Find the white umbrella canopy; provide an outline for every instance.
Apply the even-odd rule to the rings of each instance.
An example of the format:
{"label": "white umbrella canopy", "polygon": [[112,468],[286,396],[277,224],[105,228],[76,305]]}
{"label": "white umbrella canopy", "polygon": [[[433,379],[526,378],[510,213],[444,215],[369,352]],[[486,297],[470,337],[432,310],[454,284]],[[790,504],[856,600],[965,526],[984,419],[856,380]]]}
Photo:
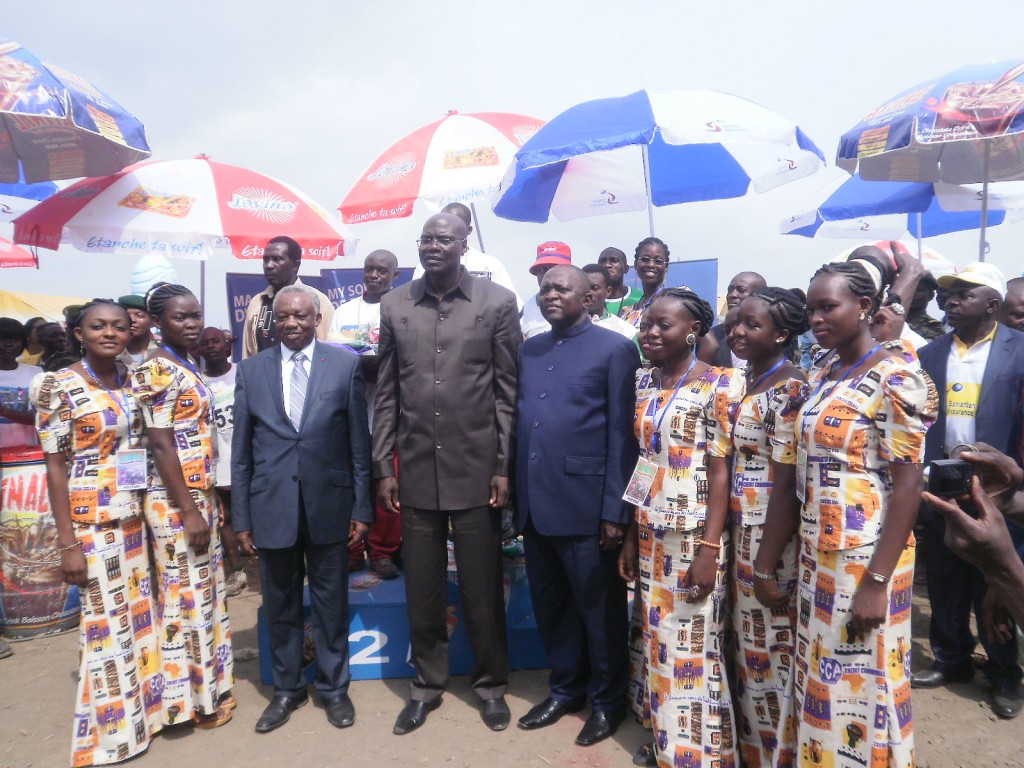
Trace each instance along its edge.
{"label": "white umbrella canopy", "polygon": [[491,205],[496,215],[513,220],[544,223],[553,215],[558,221],[647,209],[653,234],[653,206],[742,197],[750,191],[761,193],[816,172],[823,165],[823,154],[795,123],[764,107],[734,95],[709,91],[640,91],[629,95],[584,102],[569,108],[548,122],[518,153]]}

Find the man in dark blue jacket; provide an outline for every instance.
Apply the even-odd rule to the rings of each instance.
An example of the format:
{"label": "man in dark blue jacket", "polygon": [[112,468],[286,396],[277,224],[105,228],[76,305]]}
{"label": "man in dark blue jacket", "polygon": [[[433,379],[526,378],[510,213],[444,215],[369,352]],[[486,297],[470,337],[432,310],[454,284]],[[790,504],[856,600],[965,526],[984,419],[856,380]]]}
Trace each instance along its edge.
{"label": "man in dark blue jacket", "polygon": [[621,335],[593,325],[586,308],[589,280],[583,271],[571,265],[549,269],[540,286],[539,307],[553,329],[527,340],[519,350],[519,372],[516,483],[518,526],[524,535],[528,577],[538,626],[552,666],[549,696],[518,721],[521,728],[529,730],[550,725],[568,712],[578,711],[589,698],[593,710],[575,742],[586,747],[612,735],[625,716],[628,622],[625,586],[617,571],[618,552],[633,509],[621,500],[638,455],[638,443],[633,434],[635,372],[640,363],[636,346]]}
{"label": "man in dark blue jacket", "polygon": [[370,440],[359,358],[316,340],[315,331],[322,319],[318,294],[306,285],[283,286],[274,296],[273,313],[279,343],[243,361],[237,368],[232,447],[232,516],[240,547],[251,555],[259,549],[261,591],[269,628],[275,696],[255,724],[257,733],[266,733],[286,723],[292,711],[308,701],[307,685],[302,676],[304,629],[302,610],[303,578],[308,578],[318,670],[316,686],[331,724],[342,729],[353,724],[356,712],[349,696],[347,547],[364,538],[374,517],[370,493]]}
{"label": "man in dark blue jacket", "polygon": [[[996,322],[1006,286],[1001,273],[992,265],[974,261],[959,274],[941,277],[938,284],[948,291],[945,310],[953,330],[918,350],[920,363],[934,381],[942,402],[937,420],[926,435],[926,462],[948,457],[958,444],[986,443],[1004,454],[1015,455],[1022,379],[1024,375],[1024,334]],[[987,587],[982,572],[951,552],[943,542],[945,527],[944,519],[926,506],[922,508],[922,551],[925,557],[931,611],[930,642],[935,661],[933,668],[912,675],[912,686],[925,689],[953,682],[967,682],[975,676],[972,655],[976,642],[969,625],[972,607],[977,617],[980,637],[988,658],[983,670],[993,685],[993,711],[1002,718],[1016,717],[1024,706],[1020,685],[1022,673],[1015,643],[1000,643],[986,635],[980,609]],[[1024,539],[1024,531],[1011,524],[1011,534],[1018,549]]]}

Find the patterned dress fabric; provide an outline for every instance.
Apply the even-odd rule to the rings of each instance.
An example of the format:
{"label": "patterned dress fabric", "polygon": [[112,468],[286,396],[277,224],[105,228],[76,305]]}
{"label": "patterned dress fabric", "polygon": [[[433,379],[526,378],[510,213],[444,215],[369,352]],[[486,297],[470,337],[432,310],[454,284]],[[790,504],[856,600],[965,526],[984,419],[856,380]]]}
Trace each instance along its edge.
{"label": "patterned dress fabric", "polygon": [[655,479],[645,503],[637,511],[640,557],[640,600],[642,605],[647,697],[659,765],[668,768],[683,766],[725,768],[736,765],[735,736],[730,693],[724,666],[722,642],[727,610],[728,533],[723,534],[714,591],[696,602],[687,602],[683,584],[689,567],[699,548],[696,541],[703,537],[708,498],[707,453],[713,443],[718,455],[729,455],[728,412],[741,398],[743,381],[730,370],[712,368],[681,387],[672,399],[672,391],[658,389],[652,370],[638,370],[635,432],[645,455],[658,466]]}
{"label": "patterned dress fabric", "polygon": [[848,625],[852,603],[881,535],[892,490],[890,463],[917,464],[923,460],[925,432],[934,420],[938,399],[933,383],[918,366],[908,366],[900,356],[888,356],[854,378],[837,383],[825,381],[832,364],[811,377],[811,395],[797,418],[798,447],[806,451],[806,495],[801,514],[795,694],[798,708],[797,743],[801,764],[837,768],[915,765],[910,683],[911,607],[915,547],[912,536],[888,584],[889,610],[884,624],[863,640],[854,639]]}
{"label": "patterned dress fabric", "polygon": [[[742,763],[748,768],[775,768],[794,764],[795,711],[793,697],[796,608],[795,594],[788,607],[777,611],[766,608],[755,598],[753,566],[764,532],[767,509],[774,482],[772,462],[796,465],[795,429],[797,414],[808,396],[807,384],[798,378],[783,379],[762,392],[745,397],[735,412],[732,431],[733,479],[730,503],[733,547],[731,610],[734,641],[732,673],[735,677],[737,732]],[[776,566],[779,589],[794,591],[797,577],[797,537],[793,536]]]}
{"label": "patterned dress fabric", "polygon": [[161,729],[158,643],[153,624],[153,600],[150,581],[150,554],[144,538],[141,492],[116,489],[116,457],[118,450],[138,446],[142,435],[142,418],[131,392],[125,388],[112,394],[68,368],[43,376],[36,400],[38,430],[44,452],[67,456],[70,511],[76,536],[86,558],[87,584],[81,593],[80,664],[72,739],[71,766],[103,765],[119,762],[147,751],[151,736]]}
{"label": "patterned dress fabric", "polygon": [[169,725],[187,721],[197,714],[210,715],[216,711],[219,697],[231,689],[233,681],[233,661],[224,580],[223,554],[218,530],[219,510],[214,484],[213,463],[212,396],[201,378],[186,366],[158,357],[143,362],[132,372],[133,386],[148,429],[173,429],[179,462],[194,502],[210,527],[210,547],[202,555],[189,548],[180,512],[168,492],[152,459],[144,507],[159,583],[156,618],[162,665],[162,722]]}

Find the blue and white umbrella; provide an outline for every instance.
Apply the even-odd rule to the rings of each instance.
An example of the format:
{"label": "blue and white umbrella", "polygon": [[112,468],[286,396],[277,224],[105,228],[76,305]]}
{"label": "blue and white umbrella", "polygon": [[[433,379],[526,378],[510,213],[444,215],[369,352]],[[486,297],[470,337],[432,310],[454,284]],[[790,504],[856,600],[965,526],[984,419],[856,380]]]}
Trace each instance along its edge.
{"label": "blue and white umbrella", "polygon": [[21,178],[31,182],[109,175],[148,157],[150,153],[142,123],[107,95],[84,78],[43,62],[15,41],[0,38],[0,180],[11,184]]}
{"label": "blue and white umbrella", "polygon": [[[958,185],[939,183],[880,181],[867,181],[858,176],[836,178],[815,196],[825,200],[815,207],[801,212],[780,223],[781,233],[813,237],[846,237],[868,239],[896,240],[908,233],[918,239],[953,232],[980,228],[982,220],[982,185]],[[986,227],[1021,218],[1024,208],[1024,185],[1020,181],[990,185]]]}
{"label": "blue and white umbrella", "polygon": [[[988,64],[966,66],[914,86],[897,95],[872,111],[841,137],[835,163],[851,173],[859,171],[865,179],[915,182],[982,183],[982,211],[986,211],[988,186],[990,182],[1024,180],[1024,60],[1014,60]],[[978,259],[984,261],[987,244],[984,237],[986,221],[981,220]]]}
{"label": "blue and white umbrella", "polygon": [[543,223],[552,215],[562,221],[597,215],[648,209],[653,233],[653,214],[649,202],[656,206],[740,197],[751,189],[760,193],[814,173],[824,162],[824,155],[794,123],[761,106],[732,95],[708,91],[638,92],[629,95],[580,103],[552,119],[519,150],[491,204],[495,213],[507,219]]}

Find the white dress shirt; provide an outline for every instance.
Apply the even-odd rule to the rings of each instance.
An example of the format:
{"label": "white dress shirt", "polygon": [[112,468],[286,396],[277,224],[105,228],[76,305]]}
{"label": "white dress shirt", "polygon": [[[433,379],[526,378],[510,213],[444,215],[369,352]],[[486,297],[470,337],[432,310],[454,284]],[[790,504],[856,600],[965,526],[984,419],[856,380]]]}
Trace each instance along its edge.
{"label": "white dress shirt", "polygon": [[[292,358],[296,351],[288,348],[282,342],[281,346],[282,360],[282,370],[283,402],[286,413],[288,412],[290,400],[290,389],[292,369],[296,363]],[[308,379],[311,374],[312,365],[316,340],[315,338],[304,348],[300,350],[307,358],[302,365],[306,371]]]}

